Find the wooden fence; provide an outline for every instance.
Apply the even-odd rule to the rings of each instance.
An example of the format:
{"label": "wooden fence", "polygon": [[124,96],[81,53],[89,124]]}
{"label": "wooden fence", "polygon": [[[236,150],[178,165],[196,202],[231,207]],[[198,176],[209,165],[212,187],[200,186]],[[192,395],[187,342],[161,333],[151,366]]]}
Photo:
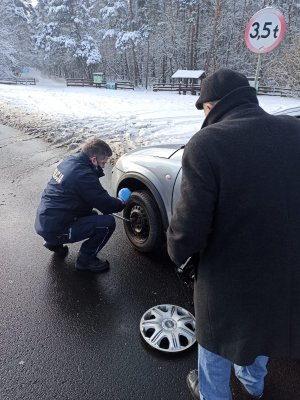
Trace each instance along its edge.
{"label": "wooden fence", "polygon": [[180,94],[184,94],[184,95],[189,92],[193,95],[199,95],[200,93],[200,85],[194,85],[188,84],[190,85],[179,83],[156,83],[158,84],[153,84],[153,91],[176,91]]}
{"label": "wooden fence", "polygon": [[[108,82],[104,81],[101,83],[94,83],[92,79],[76,78],[67,78],[66,81],[66,85],[69,86],[89,86],[99,88],[106,88],[107,83]],[[108,83],[110,89],[130,89],[134,90],[134,85],[132,82],[126,81],[118,81],[114,82]]]}
{"label": "wooden fence", "polygon": [[153,91],[178,91],[179,89],[179,84],[175,84],[169,83],[170,84],[160,83],[156,83],[158,84],[153,84]]}
{"label": "wooden fence", "polygon": [[69,86],[93,86],[93,81],[92,79],[76,78],[67,78],[66,81],[66,85]]}
{"label": "wooden fence", "polygon": [[104,81],[101,83],[95,83],[94,84],[93,79],[77,78],[67,78],[66,81],[66,85],[69,86],[89,86],[93,87],[93,86],[97,88],[104,87],[106,86],[106,82]]}
{"label": "wooden fence", "polygon": [[35,78],[0,78],[0,84],[14,84],[31,85],[36,85],[36,81]]}
{"label": "wooden fence", "polygon": [[117,81],[116,83],[115,81],[116,89],[129,89],[134,90],[134,84],[132,82],[128,81]]}
{"label": "wooden fence", "polygon": [[[153,91],[175,91],[179,93],[185,94],[189,92],[194,95],[200,95],[200,85],[188,85],[177,83],[158,83],[153,85]],[[260,85],[257,92],[258,95],[269,95],[287,97],[300,97],[300,88],[292,88],[294,89],[289,88],[275,87]]]}
{"label": "wooden fence", "polygon": [[276,87],[261,85],[259,85],[257,93],[259,95],[268,95],[286,97],[300,97],[300,88],[292,88],[294,89],[288,88]]}

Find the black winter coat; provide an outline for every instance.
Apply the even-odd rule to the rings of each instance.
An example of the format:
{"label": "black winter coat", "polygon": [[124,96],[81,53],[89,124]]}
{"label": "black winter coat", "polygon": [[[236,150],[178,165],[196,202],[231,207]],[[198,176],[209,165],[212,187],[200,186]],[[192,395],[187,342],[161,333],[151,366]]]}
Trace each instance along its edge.
{"label": "black winter coat", "polygon": [[215,105],[205,120],[201,130],[192,137],[185,148],[183,157],[181,195],[168,230],[168,249],[171,259],[180,266],[192,255],[200,252],[200,260],[196,270],[194,290],[197,340],[203,347],[240,365],[250,365],[258,355],[300,358],[300,121],[293,117],[269,115],[258,106],[255,88],[240,88],[230,93]]}
{"label": "black winter coat", "polygon": [[43,193],[40,204],[37,211],[35,223],[35,230],[43,237],[55,237],[60,234],[78,218],[91,214],[93,207],[105,214],[121,211],[124,207],[122,201],[116,198],[110,196],[100,183],[99,178],[104,175],[102,168],[95,169],[88,156],[83,152],[78,155],[72,156],[61,162],[55,170],[52,177]]}

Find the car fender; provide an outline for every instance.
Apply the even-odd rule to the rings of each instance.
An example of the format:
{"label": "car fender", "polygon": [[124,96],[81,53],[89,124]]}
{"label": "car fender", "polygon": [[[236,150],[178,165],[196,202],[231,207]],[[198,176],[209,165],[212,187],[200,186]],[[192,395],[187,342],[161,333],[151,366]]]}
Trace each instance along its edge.
{"label": "car fender", "polygon": [[[170,195],[168,200],[163,194],[166,190],[162,190],[162,185],[158,178],[152,173],[148,169],[143,170],[142,166],[139,171],[129,172],[124,173],[119,179],[117,191],[121,188],[127,186],[126,181],[134,180],[140,182],[143,186],[147,188],[154,198],[159,209],[161,215],[164,228],[166,231],[169,224],[169,216],[167,215],[166,208],[165,204],[169,204],[171,200],[174,181],[170,186]],[[147,178],[145,175],[147,172]]]}

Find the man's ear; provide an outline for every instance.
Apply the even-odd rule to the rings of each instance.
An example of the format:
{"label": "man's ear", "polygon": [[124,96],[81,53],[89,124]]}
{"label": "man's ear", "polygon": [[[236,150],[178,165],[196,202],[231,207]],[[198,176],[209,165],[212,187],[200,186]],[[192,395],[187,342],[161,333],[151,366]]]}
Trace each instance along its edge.
{"label": "man's ear", "polygon": [[203,105],[204,113],[206,117],[209,113],[214,107],[215,103],[211,102],[205,102]]}
{"label": "man's ear", "polygon": [[207,102],[206,105],[207,103],[207,107],[210,112],[214,106],[214,103]]}
{"label": "man's ear", "polygon": [[96,166],[97,166],[97,160],[96,156],[92,156],[91,158],[90,156],[90,159],[93,165]]}

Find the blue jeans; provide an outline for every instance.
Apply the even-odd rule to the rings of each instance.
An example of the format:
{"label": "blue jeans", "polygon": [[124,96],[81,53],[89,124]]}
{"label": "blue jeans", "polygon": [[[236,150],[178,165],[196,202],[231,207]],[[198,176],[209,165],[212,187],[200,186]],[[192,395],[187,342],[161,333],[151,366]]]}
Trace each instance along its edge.
{"label": "blue jeans", "polygon": [[252,395],[257,396],[262,394],[264,387],[264,378],[267,374],[267,370],[266,366],[269,358],[265,356],[258,356],[253,364],[248,366],[239,366],[224,358],[205,349],[199,345],[198,348],[198,374],[200,398],[202,400],[232,400],[230,385],[231,366],[234,366],[235,375],[244,386],[247,392]]}
{"label": "blue jeans", "polygon": [[88,216],[82,217],[75,221],[73,224],[66,228],[64,232],[58,236],[54,237],[43,237],[49,244],[56,245],[78,242],[87,239],[82,244],[79,253],[80,259],[88,259],[94,257],[102,249],[109,239],[114,231],[116,226],[115,218],[110,215],[97,215],[93,214]]}

